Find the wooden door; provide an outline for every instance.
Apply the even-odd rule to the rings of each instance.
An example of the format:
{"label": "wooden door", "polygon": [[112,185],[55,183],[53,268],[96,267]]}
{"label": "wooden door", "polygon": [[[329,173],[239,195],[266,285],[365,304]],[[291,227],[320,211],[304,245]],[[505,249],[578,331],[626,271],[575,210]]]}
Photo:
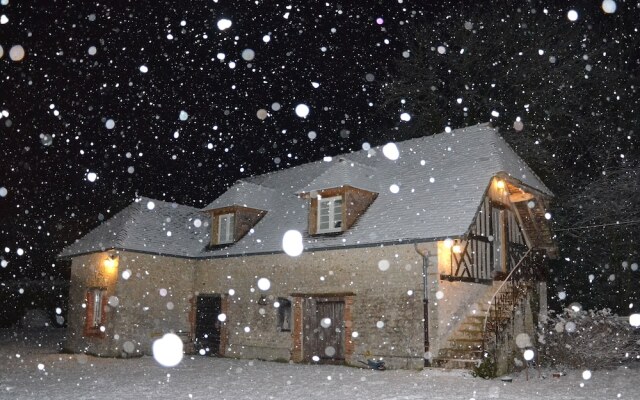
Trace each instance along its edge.
{"label": "wooden door", "polygon": [[219,355],[221,332],[221,323],[218,318],[221,311],[221,300],[220,296],[209,295],[197,296],[196,311],[195,344],[197,350],[203,349],[205,355]]}
{"label": "wooden door", "polygon": [[315,298],[317,299],[305,299],[304,317],[303,324],[303,339],[304,357],[306,361],[314,361],[335,362],[344,360],[344,300]]}

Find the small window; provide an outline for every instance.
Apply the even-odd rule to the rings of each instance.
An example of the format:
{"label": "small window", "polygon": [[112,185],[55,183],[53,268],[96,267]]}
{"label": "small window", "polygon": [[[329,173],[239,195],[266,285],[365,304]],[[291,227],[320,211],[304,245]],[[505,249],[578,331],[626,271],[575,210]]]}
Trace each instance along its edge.
{"label": "small window", "polygon": [[218,244],[232,243],[234,240],[234,214],[224,214],[219,216],[218,237]]}
{"label": "small window", "polygon": [[101,288],[91,288],[87,291],[86,298],[86,311],[85,334],[90,335],[101,334],[105,320],[104,305],[105,307],[105,290]]}
{"label": "small window", "polygon": [[277,324],[278,330],[283,332],[287,332],[291,331],[291,303],[288,299],[284,298],[278,298],[279,307],[278,308],[278,313]]}
{"label": "small window", "polygon": [[342,229],[342,197],[340,196],[323,199],[319,199],[318,204],[318,233],[340,232]]}

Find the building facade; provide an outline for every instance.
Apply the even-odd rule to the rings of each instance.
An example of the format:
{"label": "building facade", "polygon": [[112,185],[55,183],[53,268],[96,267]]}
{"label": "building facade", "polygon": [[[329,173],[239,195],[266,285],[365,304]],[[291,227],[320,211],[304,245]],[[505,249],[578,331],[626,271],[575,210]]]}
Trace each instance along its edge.
{"label": "building facade", "polygon": [[313,363],[343,363],[360,367],[369,359],[384,360],[388,368],[419,369],[426,365],[465,367],[479,363],[488,354],[506,364],[516,349],[515,336],[534,338],[536,320],[545,307],[544,260],[555,252],[545,214],[551,193],[490,126],[481,125],[353,153],[241,180],[202,210],[143,197],[62,251],[61,257],[72,258],[72,281],[70,291],[67,350],[106,356],[127,357],[151,353],[152,341],[171,331],[182,338],[189,352],[230,357]]}

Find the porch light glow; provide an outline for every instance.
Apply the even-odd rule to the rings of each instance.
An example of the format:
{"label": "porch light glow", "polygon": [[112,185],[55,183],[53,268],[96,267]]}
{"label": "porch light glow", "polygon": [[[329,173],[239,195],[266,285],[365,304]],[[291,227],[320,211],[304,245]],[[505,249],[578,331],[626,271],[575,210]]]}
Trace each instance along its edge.
{"label": "porch light glow", "polygon": [[103,260],[103,265],[104,269],[108,272],[114,272],[118,265],[118,256],[114,254],[109,254],[106,259]]}
{"label": "porch light glow", "polygon": [[444,240],[444,244],[446,248],[450,248],[454,245],[454,241],[452,239],[448,238]]}
{"label": "porch light glow", "polygon": [[460,245],[459,244],[455,244],[454,246],[453,244],[452,250],[454,253],[459,254],[462,252],[462,249]]}
{"label": "porch light glow", "polygon": [[497,188],[500,189],[504,189],[505,187],[505,181],[501,180],[497,180],[496,185]]}

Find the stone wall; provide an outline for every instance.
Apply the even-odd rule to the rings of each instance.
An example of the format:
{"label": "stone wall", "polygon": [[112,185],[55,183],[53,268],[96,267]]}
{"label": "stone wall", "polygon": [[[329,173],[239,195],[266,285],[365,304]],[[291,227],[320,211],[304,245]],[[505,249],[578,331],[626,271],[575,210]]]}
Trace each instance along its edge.
{"label": "stone wall", "polygon": [[[117,350],[123,355],[151,354],[151,346],[154,340],[169,332],[189,334],[191,327],[189,319],[192,306],[194,270],[194,260],[128,252],[120,254],[120,273],[117,284],[118,305],[113,309],[118,315],[118,322],[114,333],[119,335]],[[126,349],[122,346],[129,341]],[[130,349],[133,343],[133,353]]]}
{"label": "stone wall", "polygon": [[[80,256],[73,259],[70,290],[68,321],[68,338],[64,346],[66,350],[105,356],[125,357],[146,354],[151,354],[151,347],[153,340],[168,332],[190,331],[189,315],[193,291],[194,261],[190,260],[128,252],[109,252]],[[87,313],[85,305],[86,291],[92,287],[106,287],[106,298],[104,332],[99,336],[87,336],[83,329]],[[115,269],[106,272],[103,262],[111,254],[117,254]]]}
{"label": "stone wall", "polygon": [[451,336],[456,330],[467,315],[481,309],[479,301],[492,287],[486,284],[455,281],[439,280],[435,299],[432,306],[437,310],[437,315],[434,315],[434,320],[437,324],[433,333],[433,339],[430,348],[430,352],[433,356],[437,355],[442,345],[446,343]]}
{"label": "stone wall", "polygon": [[[280,332],[276,327],[277,309],[272,305],[279,297],[289,297],[296,310],[292,295],[315,296],[343,294],[353,295],[350,324],[352,353],[347,355],[346,363],[356,365],[369,358],[384,358],[389,368],[422,368],[424,355],[423,288],[422,258],[412,244],[382,247],[306,252],[295,258],[282,254],[203,260],[198,262],[195,279],[196,294],[220,294],[228,299],[229,310],[225,324],[229,336],[224,354],[232,357],[277,360],[290,360],[294,341],[292,332]],[[271,284],[269,290],[263,292],[256,286],[259,278],[268,278]],[[267,296],[267,305],[257,305],[261,295]],[[436,246],[427,245],[433,252]]]}
{"label": "stone wall", "polygon": [[[429,299],[429,339],[432,353],[437,350],[456,323],[457,319],[475,298],[475,284],[439,280],[437,243],[418,244],[308,252],[296,257],[280,254],[195,260],[128,252],[119,252],[117,270],[107,277],[100,270],[101,261],[108,255],[102,252],[73,259],[69,322],[70,337],[66,346],[69,350],[109,356],[131,356],[150,353],[153,340],[168,332],[184,332],[185,340],[193,331],[193,299],[200,294],[220,294],[226,319],[222,332],[222,354],[229,357],[286,361],[293,360],[294,347],[301,348],[300,330],[280,331],[277,325],[278,310],[273,304],[280,298],[290,299],[295,314],[308,297],[340,296],[350,302],[345,318],[350,334],[345,339],[345,360],[347,364],[362,366],[361,361],[383,358],[389,368],[405,368],[418,369],[424,365],[424,297]],[[86,311],[82,307],[86,290],[94,285],[107,287],[109,302],[103,338],[86,338],[81,333]],[[260,290],[257,283],[260,278],[267,278],[271,284],[268,290]],[[424,266],[429,267],[427,279],[422,275]],[[257,304],[262,295],[267,304]],[[427,257],[427,265],[423,265],[423,255]]]}
{"label": "stone wall", "polygon": [[499,343],[494,349],[498,376],[517,370],[521,369],[526,362],[523,356],[524,350],[528,348],[536,350],[537,338],[536,330],[540,303],[539,292],[536,290],[531,290],[527,294],[519,303],[513,316],[501,337]]}
{"label": "stone wall", "polygon": [[86,335],[85,328],[87,313],[87,306],[86,301],[87,291],[91,288],[101,288],[105,289],[104,295],[106,299],[114,295],[116,290],[116,282],[118,274],[118,265],[114,264],[105,268],[105,261],[110,255],[105,252],[79,256],[73,259],[71,269],[71,279],[69,289],[69,307],[67,319],[68,327],[68,334],[63,349],[75,352],[85,352],[91,354],[109,356],[115,355],[113,351],[113,319],[110,314],[112,310],[109,306],[104,307],[105,317],[105,323],[99,335]]}

